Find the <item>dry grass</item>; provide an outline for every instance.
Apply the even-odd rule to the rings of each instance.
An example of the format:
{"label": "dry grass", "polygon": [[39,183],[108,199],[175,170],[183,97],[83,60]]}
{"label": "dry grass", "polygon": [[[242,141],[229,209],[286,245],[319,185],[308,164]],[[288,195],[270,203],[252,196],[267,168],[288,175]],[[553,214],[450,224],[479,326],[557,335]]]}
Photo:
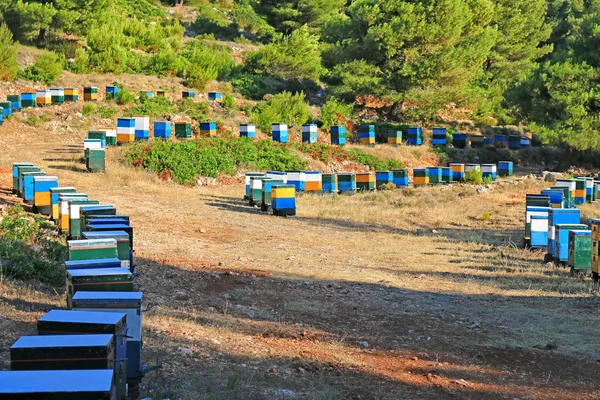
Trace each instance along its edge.
{"label": "dry grass", "polygon": [[[0,128],[0,184],[8,185],[10,162],[31,160],[60,177],[61,185],[71,185],[132,217],[140,287],[151,310],[144,319],[146,365],[160,360],[165,367],[145,381],[145,394],[154,398],[269,399],[282,395],[279,389],[293,390],[298,398],[314,399],[533,398],[561,399],[598,398],[592,359],[599,357],[594,327],[599,324],[597,291],[589,281],[570,278],[566,270],[544,266],[541,253],[517,249],[523,228],[525,193],[540,191],[543,182],[518,181],[495,185],[485,194],[468,185],[408,189],[343,196],[304,195],[298,198],[298,217],[285,219],[266,215],[242,202],[243,185],[188,188],[160,181],[154,175],[119,165],[119,149],[109,149],[106,174],[82,173],[80,145],[85,131],[50,130],[51,122],[30,129],[13,119]],[[7,346],[20,334],[34,332],[34,321],[45,310],[63,305],[62,288],[35,287],[5,280],[0,286],[0,324],[8,334],[0,338],[0,358],[8,360]],[[386,156],[410,159],[413,148],[380,146],[367,150]],[[584,215],[592,218],[598,211],[598,204],[582,207]],[[535,350],[549,343],[559,346],[554,351]],[[435,157],[424,148],[421,158]]]}

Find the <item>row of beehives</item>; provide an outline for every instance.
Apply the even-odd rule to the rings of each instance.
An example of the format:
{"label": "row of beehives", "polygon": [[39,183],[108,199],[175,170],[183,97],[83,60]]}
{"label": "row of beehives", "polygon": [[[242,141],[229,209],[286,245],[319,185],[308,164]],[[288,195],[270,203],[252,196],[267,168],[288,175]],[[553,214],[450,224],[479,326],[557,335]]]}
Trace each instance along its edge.
{"label": "row of beehives", "polygon": [[[339,172],[335,174],[324,174],[320,171],[292,171],[282,172],[278,171],[256,172],[249,172],[245,174],[245,194],[244,199],[249,201],[249,206],[258,206],[265,212],[271,211],[276,215],[296,215],[296,205],[295,198],[297,193],[353,193],[357,191],[371,191],[391,185],[397,188],[409,186],[409,171],[405,168],[396,170],[371,172]],[[449,167],[433,167],[421,169],[413,169],[413,185],[420,185],[450,183],[463,181],[472,171],[481,170],[483,175],[495,180],[497,175],[508,176],[513,174],[513,162],[505,161],[496,164],[453,164]]]}
{"label": "row of beehives", "polygon": [[580,210],[573,207],[586,203],[596,202],[598,198],[598,191],[600,187],[600,181],[596,181],[593,177],[581,177],[572,179],[558,179],[554,185],[547,189],[542,190],[540,194],[526,194],[526,202],[525,245],[535,249],[546,249],[545,261],[567,266],[571,268],[572,273],[587,273],[591,272],[594,280],[598,281],[600,247],[599,242],[600,219],[593,220],[591,226],[581,223]]}
{"label": "row of beehives", "polygon": [[11,371],[0,371],[0,399],[101,399],[120,400],[139,397],[139,384],[146,370],[142,367],[142,326],[141,315],[142,293],[133,291],[133,230],[127,215],[118,214],[113,205],[104,205],[71,187],[59,187],[57,177],[48,176],[32,163],[13,163],[13,191],[33,206],[34,210],[57,222],[59,230],[67,235],[69,256],[65,264],[66,274],[67,310],[51,310],[37,321],[38,336],[23,336],[10,347]]}

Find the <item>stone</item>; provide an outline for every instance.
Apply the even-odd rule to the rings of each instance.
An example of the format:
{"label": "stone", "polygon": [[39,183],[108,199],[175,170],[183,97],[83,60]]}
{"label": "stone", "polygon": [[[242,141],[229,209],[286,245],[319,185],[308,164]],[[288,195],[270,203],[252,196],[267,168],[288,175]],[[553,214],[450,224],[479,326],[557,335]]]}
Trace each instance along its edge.
{"label": "stone", "polygon": [[369,347],[369,343],[366,341],[363,341],[359,342],[359,347],[362,348],[367,348]]}

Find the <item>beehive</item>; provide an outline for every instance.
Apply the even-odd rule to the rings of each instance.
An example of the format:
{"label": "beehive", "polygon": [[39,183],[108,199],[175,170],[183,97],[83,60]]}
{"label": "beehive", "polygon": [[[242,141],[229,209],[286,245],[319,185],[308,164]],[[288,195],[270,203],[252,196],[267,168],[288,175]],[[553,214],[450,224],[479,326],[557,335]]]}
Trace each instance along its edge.
{"label": "beehive", "polygon": [[357,187],[356,184],[356,176],[354,172],[338,172],[337,175],[338,189],[340,193],[354,193]]}
{"label": "beehive", "polygon": [[26,172],[22,174],[23,180],[23,200],[28,203],[33,204],[35,199],[35,178],[39,176],[44,176],[47,174],[44,172]]}
{"label": "beehive", "polygon": [[20,166],[21,167],[34,167],[32,162],[13,162],[12,167],[12,176],[13,180],[12,191],[14,193],[18,193],[19,179],[18,180],[19,174],[18,174]]}
{"label": "beehive", "polygon": [[590,203],[594,201],[594,181],[593,177],[585,177],[586,183],[586,200],[589,204]]}
{"label": "beehive", "polygon": [[89,87],[84,87],[83,90],[84,97],[84,101],[97,101],[98,95],[98,88],[96,87],[91,86]]}
{"label": "beehive", "polygon": [[106,134],[106,142],[107,146],[113,146],[117,144],[117,133],[116,129],[100,129],[97,131],[104,131]]}
{"label": "beehive", "polygon": [[447,144],[447,140],[446,135],[447,131],[446,128],[438,127],[432,129],[432,145],[437,146],[446,146]]}
{"label": "beehive", "polygon": [[249,206],[261,206],[262,201],[263,185],[263,181],[270,181],[273,179],[266,177],[262,177],[257,176],[253,177],[250,177],[250,187]]}
{"label": "beehive", "polygon": [[3,125],[4,119],[3,113],[3,109],[1,107],[0,110],[0,126]]}
{"label": "beehive", "polygon": [[509,135],[508,138],[508,148],[512,150],[517,150],[521,148],[521,136],[519,135]]}
{"label": "beehive", "polygon": [[256,138],[256,129],[255,125],[251,124],[241,124],[240,127],[240,137]]}
{"label": "beehive", "polygon": [[134,118],[135,127],[134,140],[148,140],[149,136],[150,126],[150,121],[149,117],[145,116],[139,116]]}
{"label": "beehive", "polygon": [[409,182],[409,176],[408,169],[406,168],[401,168],[403,169],[398,169],[392,170],[393,179],[393,183],[395,184],[397,188],[404,187],[408,186]]}
{"label": "beehive", "polygon": [[296,202],[295,195],[296,193],[294,185],[287,185],[283,184],[281,185],[273,186],[271,194],[272,196],[272,202],[271,206],[274,215],[281,216],[292,216],[296,215]]}
{"label": "beehive", "polygon": [[142,304],[143,296],[142,292],[98,292],[78,291],[72,297],[73,310],[78,311],[107,312],[126,312],[127,332],[126,352],[127,358],[127,380],[133,380],[141,378],[142,374],[141,356],[142,348]]}
{"label": "beehive", "polygon": [[267,171],[265,176],[274,180],[280,180],[287,184],[288,182],[288,176],[287,172],[275,171]]}
{"label": "beehive", "polygon": [[261,211],[268,212],[272,210],[271,205],[272,207],[272,190],[273,186],[285,184],[281,181],[275,180],[269,179],[271,178],[262,179],[262,194],[260,203]]}
{"label": "beehive", "polygon": [[375,188],[375,173],[371,172],[356,172],[356,186],[357,190],[362,191],[373,191]]}
{"label": "beehive", "polygon": [[549,227],[548,234],[548,247],[547,252],[551,257],[555,258],[555,226],[559,224],[580,224],[580,210],[576,209],[555,209],[549,208],[548,217],[548,223]]}
{"label": "beehive", "polygon": [[81,230],[80,215],[80,208],[85,205],[99,204],[99,201],[95,200],[81,200],[73,198],[68,198],[67,201],[68,206],[69,224],[69,237],[72,239],[79,239]]}
{"label": "beehive", "polygon": [[176,138],[182,139],[191,138],[192,136],[192,125],[189,123],[182,122],[179,122],[175,123],[175,134]]}
{"label": "beehive", "polygon": [[169,99],[170,96],[169,95],[168,91],[162,90],[157,90],[156,95],[157,97],[161,97],[164,98]]}
{"label": "beehive", "polygon": [[200,125],[200,134],[204,136],[213,137],[217,136],[217,126],[216,122],[201,122]]}
{"label": "beehive", "polygon": [[388,130],[387,143],[391,145],[395,145],[396,146],[402,144],[402,131],[398,130]]}
{"label": "beehive", "polygon": [[486,138],[488,137],[484,138],[484,142],[483,144],[484,148],[490,149],[494,149],[494,143],[492,138]]}
{"label": "beehive", "polygon": [[64,101],[67,102],[74,102],[78,101],[79,98],[78,93],[78,89],[76,88],[65,88],[64,91]]}
{"label": "beehive", "polygon": [[413,169],[413,185],[417,186],[424,185],[428,185],[429,183],[429,177],[428,172],[426,168],[417,168]]}
{"label": "beehive", "polygon": [[449,165],[453,172],[453,181],[464,181],[465,175],[465,166],[464,164],[456,163],[452,163],[450,164]]}
{"label": "beehive", "polygon": [[113,100],[116,98],[117,94],[119,91],[119,87],[113,86],[106,86],[105,89],[105,100]]}
{"label": "beehive", "polygon": [[84,139],[84,160],[87,160],[89,152],[92,149],[103,149],[102,139]]}
{"label": "beehive", "polygon": [[422,129],[419,127],[409,127],[407,131],[407,144],[410,145],[422,145],[423,141],[422,140]]}
{"label": "beehive", "polygon": [[302,142],[307,143],[316,143],[317,141],[317,125],[315,124],[303,124],[302,127]]}
{"label": "beehive", "polygon": [[568,187],[562,186],[558,186],[554,185],[556,186],[552,186],[548,189],[553,190],[560,190],[563,194],[562,193],[563,203],[563,208],[573,208],[571,192]]}
{"label": "beehive", "polygon": [[221,99],[221,94],[218,92],[209,92],[208,95],[208,100],[212,101],[216,101]]}
{"label": "beehive", "polygon": [[102,239],[95,239],[73,240],[67,241],[69,256],[70,261],[88,260],[95,259],[114,258],[118,258],[118,248],[116,239],[112,238],[104,238]]}
{"label": "beehive", "polygon": [[[93,215],[94,217],[99,216],[105,216],[108,218],[114,219],[116,214],[116,208],[112,205],[85,205],[80,208],[80,217],[81,227],[84,228],[89,218]],[[119,218],[127,221],[130,219],[127,217]]]}
{"label": "beehive", "polygon": [[117,127],[116,131],[117,137],[117,144],[120,145],[134,142],[135,138],[135,118],[117,118]]}
{"label": "beehive", "polygon": [[96,173],[105,171],[106,157],[105,149],[91,149],[88,151],[88,155],[86,159],[86,168],[88,172]]}
{"label": "beehive", "polygon": [[[98,148],[103,148],[107,146],[107,135],[105,130],[92,130],[88,131],[88,139],[93,139],[100,140],[102,145]],[[85,141],[84,143],[84,151],[85,149]],[[99,147],[95,147],[93,148],[97,148]]]}
{"label": "beehive", "polygon": [[256,177],[263,177],[267,176],[263,173],[257,172],[248,172],[246,173],[245,174],[245,193],[244,198],[245,200],[249,200],[251,195],[251,187],[250,189],[251,178]]}
{"label": "beehive", "polygon": [[546,249],[548,245],[548,214],[544,215],[532,215],[531,218],[530,227],[531,231],[530,236],[530,248],[542,248]]}
{"label": "beehive", "polygon": [[564,191],[560,189],[545,189],[541,191],[541,194],[544,195],[548,196],[550,200],[550,206],[553,208],[565,208],[564,195]]}
{"label": "beehive", "polygon": [[574,270],[591,270],[592,246],[591,230],[569,230],[569,256],[568,265]]}
{"label": "beehive", "polygon": [[335,125],[337,126],[331,126],[330,130],[331,140],[331,144],[334,145],[340,145],[342,146],[346,144],[346,130],[345,126],[339,125]]}
{"label": "beehive", "polygon": [[11,103],[7,101],[5,102],[0,102],[0,108],[3,118],[7,118],[11,116],[12,114],[12,112]]}
{"label": "beehive", "polygon": [[142,100],[149,98],[153,98],[154,96],[153,92],[151,91],[139,91],[139,98]]}
{"label": "beehive", "polygon": [[588,229],[587,225],[581,224],[556,224],[554,231],[554,246],[553,257],[555,262],[560,263],[567,263],[569,256],[569,232],[572,230],[583,230]]}
{"label": "beehive", "polygon": [[473,171],[481,171],[481,166],[478,164],[465,164],[465,177],[466,177]]}
{"label": "beehive", "polygon": [[21,96],[21,106],[24,108],[30,107],[34,107],[37,103],[37,93],[22,93]]}
{"label": "beehive", "polygon": [[286,185],[294,185],[296,192],[301,192],[305,191],[306,179],[306,175],[305,171],[293,170],[295,171],[287,171],[287,180]]}
{"label": "beehive", "polygon": [[533,216],[541,216],[547,219],[549,218],[549,213],[550,207],[536,206],[526,206],[526,217],[525,232],[524,236],[526,240],[529,240],[531,236],[531,221]]}
{"label": "beehive", "polygon": [[453,172],[452,168],[448,167],[443,167],[441,168],[442,172],[442,183],[448,184],[453,183]]}
{"label": "beehive", "polygon": [[513,174],[513,162],[511,161],[499,161],[498,164],[498,175],[501,177],[512,176]]}
{"label": "beehive", "polygon": [[506,135],[496,134],[493,139],[494,147],[497,148],[507,148],[508,144],[508,138]]}
{"label": "beehive", "polygon": [[594,181],[593,197],[593,201],[598,201],[599,197],[598,192],[600,188],[600,181]]}
{"label": "beehive", "polygon": [[570,208],[574,206],[574,197],[576,188],[576,184],[574,179],[557,179],[554,185],[556,187],[563,187],[568,188],[568,190],[570,194],[570,204],[567,206]]}
{"label": "beehive", "polygon": [[483,164],[481,165],[482,173],[482,177],[485,178],[491,178],[492,180],[496,180],[497,176],[497,166],[494,164]]}
{"label": "beehive", "polygon": [[101,268],[97,269],[75,269],[67,270],[67,307],[72,309],[72,295],[81,290],[86,291],[114,291],[118,292],[125,291],[133,291],[133,279],[131,271],[126,268]]}
{"label": "beehive", "polygon": [[577,178],[575,180],[575,189],[574,193],[573,198],[574,205],[580,205],[585,203],[586,201],[586,186],[587,184],[585,179]]}
{"label": "beehive", "polygon": [[287,124],[283,123],[278,123],[280,124],[273,124],[272,127],[272,140],[276,142],[285,143],[289,142],[288,141],[288,128]]}
{"label": "beehive", "polygon": [[360,125],[359,129],[359,133],[360,143],[364,145],[374,145],[375,143],[375,129],[374,125],[370,125],[366,124],[368,125]]}
{"label": "beehive", "polygon": [[115,397],[113,379],[114,371],[107,369],[103,370],[70,370],[28,371],[0,371],[0,399],[23,400],[40,399],[81,400],[87,398],[97,400],[122,400]]}
{"label": "beehive", "polygon": [[61,233],[65,233],[69,231],[69,212],[68,201],[72,199],[75,200],[88,200],[88,195],[81,193],[68,192],[70,193],[58,193],[58,204],[59,208],[58,219],[58,225]]}
{"label": "beehive", "polygon": [[462,149],[466,148],[467,144],[467,135],[464,133],[456,132],[458,133],[453,133],[453,147]]}
{"label": "beehive", "polygon": [[470,135],[470,138],[471,148],[483,148],[484,146],[484,136],[476,135]]}
{"label": "beehive", "polygon": [[190,90],[186,90],[188,91],[182,91],[182,98],[184,99],[188,98],[192,99],[195,98],[195,92]]}
{"label": "beehive", "polygon": [[22,108],[21,99],[20,95],[7,95],[7,100],[10,104],[11,110],[16,111],[21,111]]}
{"label": "beehive", "polygon": [[527,148],[531,146],[531,142],[529,138],[522,136],[520,140],[520,147],[523,148]]}
{"label": "beehive", "polygon": [[[130,247],[133,249],[133,227],[126,221],[115,223],[104,223],[100,224],[96,223],[91,223],[91,220],[85,227],[87,231],[96,232],[117,231],[125,231],[129,236]],[[130,266],[130,268],[133,273],[133,266]]]}
{"label": "beehive", "polygon": [[429,177],[429,184],[437,184],[442,183],[442,169],[439,167],[428,167],[426,168],[428,179]]}
{"label": "beehive", "polygon": [[50,90],[37,90],[36,93],[36,105],[39,106],[43,106],[50,105],[51,103],[51,94]]}
{"label": "beehive", "polygon": [[322,177],[322,189],[323,193],[333,193],[337,192],[336,178],[336,174],[323,174]]}
{"label": "beehive", "polygon": [[391,171],[377,171],[375,175],[375,179],[376,187],[379,191],[381,189],[383,185],[388,185],[386,184],[394,183],[394,179],[393,172]]}
{"label": "beehive", "polygon": [[51,103],[59,105],[64,103],[65,99],[64,88],[50,88],[51,96]]}
{"label": "beehive", "polygon": [[166,139],[170,138],[171,134],[172,125],[170,122],[166,121],[155,121],[154,124],[154,136],[155,138]]}
{"label": "beehive", "polygon": [[[600,219],[593,219],[591,223],[592,233],[592,272],[594,280],[597,281],[599,277],[598,273],[600,272]],[[581,229],[586,229],[585,227]]]}
{"label": "beehive", "polygon": [[17,192],[22,198],[24,194],[24,174],[32,172],[41,172],[40,167],[32,165],[30,166],[26,165],[16,166],[17,170]]}
{"label": "beehive", "polygon": [[305,192],[322,192],[322,171],[307,171],[305,174]]}
{"label": "beehive", "polygon": [[34,208],[36,212],[45,215],[50,215],[52,210],[51,203],[51,199],[50,188],[58,188],[58,177],[54,176],[34,176]]}
{"label": "beehive", "polygon": [[122,267],[120,258],[114,257],[112,258],[93,259],[87,260],[68,260],[64,262],[66,270],[87,269],[115,268],[120,268]]}
{"label": "beehive", "polygon": [[127,362],[127,329],[126,314],[122,312],[101,312],[58,310],[52,310],[47,313],[37,321],[37,327],[39,335],[80,334],[107,334],[114,335],[115,362],[114,377],[114,383],[117,389],[116,398],[120,400],[125,397]]}

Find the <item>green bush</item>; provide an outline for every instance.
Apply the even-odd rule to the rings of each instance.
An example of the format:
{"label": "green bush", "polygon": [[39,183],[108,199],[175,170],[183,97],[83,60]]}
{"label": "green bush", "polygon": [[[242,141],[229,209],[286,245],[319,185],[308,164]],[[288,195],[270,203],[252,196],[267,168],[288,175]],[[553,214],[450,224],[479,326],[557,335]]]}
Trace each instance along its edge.
{"label": "green bush", "polygon": [[0,23],[0,81],[12,81],[16,76],[19,71],[17,60],[17,55],[18,51],[16,46],[14,45],[12,33],[4,23]]}
{"label": "green bush", "polygon": [[262,100],[266,94],[275,94],[276,90],[269,83],[267,78],[261,75],[245,74],[241,74],[231,79],[231,83],[235,90],[244,96],[245,98],[255,100]]}
{"label": "green bush", "polygon": [[125,105],[133,103],[136,100],[135,95],[125,88],[120,84],[112,84],[115,86],[119,87],[119,90],[116,95],[115,98],[116,103],[120,105]]}
{"label": "green bush", "polygon": [[100,117],[105,118],[114,118],[119,113],[118,109],[106,106],[102,106],[98,109],[98,113]]}
{"label": "green bush", "polygon": [[141,96],[132,107],[130,107],[125,113],[131,116],[137,116],[141,115],[162,118],[175,113],[175,107],[168,98],[155,96],[150,98],[146,96]]}
{"label": "green bush", "polygon": [[235,99],[232,95],[228,94],[224,96],[222,104],[226,108],[232,109],[235,108]]}
{"label": "green bush", "polygon": [[469,173],[465,174],[465,181],[466,183],[477,184],[483,184],[483,172],[480,170],[471,170]]}
{"label": "green bush", "polygon": [[348,150],[342,147],[319,143],[294,143],[291,146],[310,156],[314,159],[328,164],[334,162],[342,162],[347,160],[359,163],[369,167],[371,171],[397,169],[406,167],[400,160],[390,159],[385,160],[366,153],[358,149],[352,149]]}
{"label": "green bush", "polygon": [[194,185],[199,176],[216,177],[221,173],[233,175],[241,165],[255,169],[262,170],[272,169],[277,170],[305,169],[308,164],[291,152],[289,146],[282,145],[269,140],[254,141],[247,138],[232,138],[228,139],[214,138],[202,138],[197,140],[190,140],[181,142],[161,141],[155,141],[148,143],[141,143],[137,142],[127,147],[124,153],[124,159],[127,164],[143,168],[149,171],[157,173],[162,177],[169,178],[178,183],[186,185]]}
{"label": "green bush", "polygon": [[39,216],[26,214],[21,206],[15,205],[7,208],[0,223],[0,276],[5,274],[18,279],[38,279],[45,282],[56,283],[64,281],[64,273],[62,266],[66,257],[66,247],[55,237],[51,235],[51,227],[46,220]]}
{"label": "green bush", "polygon": [[195,40],[187,44],[181,55],[186,61],[188,67],[187,68],[186,76],[189,86],[202,90],[205,88],[207,83],[218,78],[228,78],[236,69],[236,65],[228,50],[222,46],[209,46],[199,40]]}
{"label": "green bush", "polygon": [[86,102],[85,104],[84,102],[82,109],[82,113],[84,116],[88,116],[91,115],[96,112],[96,105],[92,103],[88,102]]}
{"label": "green bush", "polygon": [[197,121],[203,121],[209,116],[210,112],[208,103],[204,102],[196,102],[192,99],[187,98],[178,103],[178,108],[179,112],[187,115],[191,118]]}
{"label": "green bush", "polygon": [[264,132],[270,132],[272,124],[283,122],[290,124],[294,124],[301,125],[309,121],[310,117],[308,106],[305,100],[305,95],[303,92],[294,94],[285,91],[271,97],[267,102],[259,103],[255,108],[251,116],[251,121],[260,129]]}
{"label": "green bush", "polygon": [[62,74],[64,64],[63,61],[59,55],[53,52],[45,52],[37,58],[35,63],[27,67],[20,75],[21,78],[45,84],[50,84]]}
{"label": "green bush", "polygon": [[346,120],[348,120],[352,114],[353,109],[354,105],[341,102],[332,97],[324,103],[321,109],[321,120],[323,124],[322,127],[324,129],[329,129],[333,125],[345,125]]}

